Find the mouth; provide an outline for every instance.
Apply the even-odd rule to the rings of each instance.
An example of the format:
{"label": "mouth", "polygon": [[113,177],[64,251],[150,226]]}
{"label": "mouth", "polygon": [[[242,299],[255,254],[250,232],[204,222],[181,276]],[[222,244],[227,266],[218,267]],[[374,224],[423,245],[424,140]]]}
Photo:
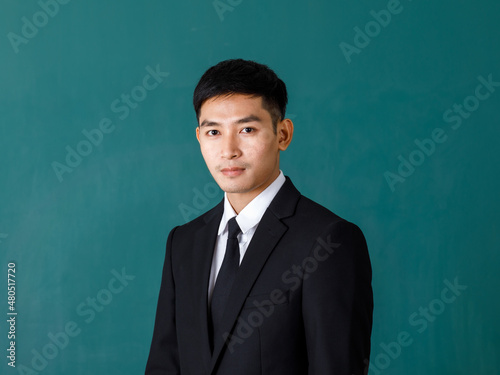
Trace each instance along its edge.
{"label": "mouth", "polygon": [[238,176],[242,174],[245,170],[245,168],[237,167],[229,167],[221,169],[221,173],[226,176],[231,177]]}

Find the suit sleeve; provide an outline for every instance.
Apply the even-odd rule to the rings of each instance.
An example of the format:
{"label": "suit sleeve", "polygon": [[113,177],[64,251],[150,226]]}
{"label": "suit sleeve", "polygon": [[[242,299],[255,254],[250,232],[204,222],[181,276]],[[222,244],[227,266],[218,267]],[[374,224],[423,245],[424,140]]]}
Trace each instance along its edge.
{"label": "suit sleeve", "polygon": [[[369,361],[373,306],[373,297],[371,285],[371,266],[364,236],[357,226],[348,222],[340,221],[331,224],[323,236],[317,238],[310,254],[317,264],[304,278],[303,287],[303,314],[309,366],[308,375],[364,375]],[[311,264],[316,264],[311,259]]]}
{"label": "suit sleeve", "polygon": [[156,316],[151,346],[145,372],[146,375],[180,375],[176,328],[175,305],[175,285],[172,272],[172,245],[174,233],[176,229],[175,227],[170,233],[168,237],[160,290],[157,307]]}

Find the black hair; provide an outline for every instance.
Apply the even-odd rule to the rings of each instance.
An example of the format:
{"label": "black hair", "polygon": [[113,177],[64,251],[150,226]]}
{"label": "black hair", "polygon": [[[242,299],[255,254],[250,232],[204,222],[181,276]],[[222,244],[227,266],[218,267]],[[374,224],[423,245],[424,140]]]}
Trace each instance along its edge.
{"label": "black hair", "polygon": [[206,71],[201,78],[194,91],[193,99],[193,103],[197,118],[199,119],[201,106],[207,100],[217,96],[237,94],[246,94],[257,97],[262,97],[263,107],[270,113],[273,123],[273,128],[276,134],[276,128],[278,121],[284,119],[288,97],[285,83],[267,66],[253,61],[239,59],[231,59],[220,62]]}

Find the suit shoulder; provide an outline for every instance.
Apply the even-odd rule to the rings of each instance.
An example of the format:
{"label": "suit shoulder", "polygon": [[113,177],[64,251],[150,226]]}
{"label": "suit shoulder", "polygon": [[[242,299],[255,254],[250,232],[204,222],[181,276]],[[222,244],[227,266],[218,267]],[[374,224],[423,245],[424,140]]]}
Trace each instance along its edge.
{"label": "suit shoulder", "polygon": [[192,233],[192,231],[197,229],[204,225],[215,216],[222,214],[223,206],[223,202],[221,202],[208,211],[204,213],[190,221],[184,224],[176,226],[175,229],[179,232],[183,233],[185,232]]}
{"label": "suit shoulder", "polygon": [[359,227],[355,224],[339,216],[330,210],[316,202],[302,195],[301,194],[297,207],[296,215],[302,216],[308,220],[314,225],[320,226],[329,225],[338,226],[345,228],[349,228],[354,231],[360,231]]}
{"label": "suit shoulder", "polygon": [[309,216],[313,219],[335,221],[347,221],[325,207],[314,201],[302,195],[301,194],[297,207],[297,214],[301,214]]}

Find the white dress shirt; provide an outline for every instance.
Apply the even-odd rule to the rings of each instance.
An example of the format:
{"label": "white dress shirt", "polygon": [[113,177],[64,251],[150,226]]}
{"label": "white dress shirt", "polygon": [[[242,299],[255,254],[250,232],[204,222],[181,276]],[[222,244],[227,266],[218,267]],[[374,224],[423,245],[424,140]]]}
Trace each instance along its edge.
{"label": "white dress shirt", "polygon": [[227,198],[227,194],[224,195],[224,210],[219,227],[212,262],[209,284],[208,297],[210,302],[216,279],[224,258],[226,249],[228,232],[228,222],[232,217],[236,216],[236,220],[242,232],[238,236],[240,252],[240,264],[244,257],[249,244],[258,226],[262,217],[270,204],[286,180],[281,169],[279,176],[263,191],[249,203],[245,207],[237,216]]}

